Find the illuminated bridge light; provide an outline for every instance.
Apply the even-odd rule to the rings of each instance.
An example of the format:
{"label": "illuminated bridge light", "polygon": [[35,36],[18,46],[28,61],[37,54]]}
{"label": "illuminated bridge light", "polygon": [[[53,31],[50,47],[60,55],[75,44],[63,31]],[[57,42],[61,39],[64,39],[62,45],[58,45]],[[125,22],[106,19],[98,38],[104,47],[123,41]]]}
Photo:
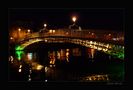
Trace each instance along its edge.
{"label": "illuminated bridge light", "polygon": [[87,44],[90,44],[90,42],[87,42]]}
{"label": "illuminated bridge light", "polygon": [[94,49],[97,49],[97,46],[94,46]]}
{"label": "illuminated bridge light", "polygon": [[102,48],[100,47],[98,47],[98,50],[102,50]]}
{"label": "illuminated bridge light", "polygon": [[108,50],[109,49],[104,49],[102,50],[106,52]]}
{"label": "illuminated bridge light", "polygon": [[100,42],[100,46],[103,46],[105,44],[101,43]]}
{"label": "illuminated bridge light", "polygon": [[96,45],[96,42],[92,43],[95,45]]}
{"label": "illuminated bridge light", "polygon": [[52,30],[49,30],[49,33],[52,33]]}
{"label": "illuminated bridge light", "polygon": [[45,39],[45,42],[47,42],[47,39]]}
{"label": "illuminated bridge light", "polygon": [[107,44],[106,46],[108,49],[109,45],[109,44]]}
{"label": "illuminated bridge light", "polygon": [[92,41],[90,41],[90,44],[92,44]]}

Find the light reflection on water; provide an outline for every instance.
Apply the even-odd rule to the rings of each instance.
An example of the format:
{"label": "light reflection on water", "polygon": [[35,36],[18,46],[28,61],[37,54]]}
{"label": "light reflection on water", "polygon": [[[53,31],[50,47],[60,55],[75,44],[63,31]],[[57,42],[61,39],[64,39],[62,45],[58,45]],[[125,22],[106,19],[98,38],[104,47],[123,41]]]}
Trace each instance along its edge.
{"label": "light reflection on water", "polygon": [[[80,63],[79,65],[83,63],[83,61],[81,62],[80,59],[85,60],[83,59],[82,59],[82,55],[86,53],[82,53],[82,50],[79,48],[75,48],[71,49],[67,48],[66,49],[50,50],[47,52],[46,57],[44,54],[45,59],[41,59],[45,61],[42,61],[40,62],[39,54],[36,52],[32,52],[16,51],[16,57],[10,56],[9,61],[13,62],[14,61],[13,65],[15,65],[19,67],[18,70],[19,73],[24,73],[25,71],[23,70],[28,70],[27,79],[27,81],[46,81],[44,82],[51,81],[65,80],[72,81],[109,81],[110,79],[110,78],[106,72],[102,74],[96,73],[98,72],[93,72],[94,67],[94,65],[92,68],[90,63],[88,66],[84,66],[80,65],[81,69],[78,68],[80,67],[75,65],[77,64],[69,64],[76,60],[74,60],[76,56],[77,61],[78,62]],[[85,51],[86,51],[87,55],[85,59],[89,60],[87,61],[89,62],[90,59],[90,61],[94,62],[95,58],[95,55],[98,55],[94,49],[87,48]],[[26,64],[29,66],[27,69],[25,64]],[[108,59],[112,59],[110,57],[110,55]],[[58,63],[62,63],[59,65],[58,67]],[[100,73],[102,71],[101,69]],[[68,67],[67,65],[68,62]],[[41,63],[42,62],[44,63]],[[93,76],[92,74],[93,73]]]}

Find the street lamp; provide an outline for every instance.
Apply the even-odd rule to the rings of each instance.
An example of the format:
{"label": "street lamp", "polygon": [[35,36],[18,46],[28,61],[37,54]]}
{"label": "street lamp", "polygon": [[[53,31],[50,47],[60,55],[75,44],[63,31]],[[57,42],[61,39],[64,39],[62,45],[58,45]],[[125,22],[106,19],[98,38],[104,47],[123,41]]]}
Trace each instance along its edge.
{"label": "street lamp", "polygon": [[30,33],[30,29],[26,30],[29,32],[27,33]]}
{"label": "street lamp", "polygon": [[18,31],[20,32],[21,30],[19,27]]}
{"label": "street lamp", "polygon": [[48,24],[44,24],[45,29],[47,25]]}
{"label": "street lamp", "polygon": [[29,28],[26,33],[26,36],[27,38],[30,33],[31,31]]}
{"label": "street lamp", "polygon": [[73,22],[75,23],[77,19],[76,16],[73,16],[72,19]]}
{"label": "street lamp", "polygon": [[21,29],[19,27],[18,32],[18,40],[20,37],[20,33]]}

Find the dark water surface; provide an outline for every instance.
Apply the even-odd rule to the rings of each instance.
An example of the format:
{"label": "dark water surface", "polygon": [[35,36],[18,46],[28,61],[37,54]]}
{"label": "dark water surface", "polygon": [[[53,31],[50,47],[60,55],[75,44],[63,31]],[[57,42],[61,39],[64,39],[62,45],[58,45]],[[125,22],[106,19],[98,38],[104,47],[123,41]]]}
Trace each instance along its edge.
{"label": "dark water surface", "polygon": [[61,81],[65,81],[72,82],[70,81],[83,82],[103,82],[116,81],[120,82],[124,80],[125,69],[124,64],[125,66],[124,61],[116,58],[114,58],[104,53],[105,52],[98,51],[94,49],[88,48],[81,46],[73,44],[52,44],[36,43],[38,44],[31,45],[27,47],[24,51],[10,51],[9,61],[8,80],[9,81],[30,81],[28,82],[35,81],[54,82]]}

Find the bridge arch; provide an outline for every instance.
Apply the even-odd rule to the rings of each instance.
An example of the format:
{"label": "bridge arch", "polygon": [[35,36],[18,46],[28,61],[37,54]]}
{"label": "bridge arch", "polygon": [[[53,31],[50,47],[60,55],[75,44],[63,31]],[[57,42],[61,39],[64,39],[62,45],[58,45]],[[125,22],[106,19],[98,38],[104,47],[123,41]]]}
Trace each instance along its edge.
{"label": "bridge arch", "polygon": [[100,42],[93,40],[80,39],[76,38],[72,38],[56,37],[45,37],[41,38],[43,37],[39,38],[41,37],[38,37],[34,38],[29,38],[31,39],[21,41],[20,43],[16,48],[16,50],[23,50],[28,46],[34,43],[40,42],[43,41],[46,43],[71,43],[87,47],[97,49],[95,50],[101,51],[116,57],[122,59],[124,59],[124,46],[120,45],[111,44],[102,42]]}

